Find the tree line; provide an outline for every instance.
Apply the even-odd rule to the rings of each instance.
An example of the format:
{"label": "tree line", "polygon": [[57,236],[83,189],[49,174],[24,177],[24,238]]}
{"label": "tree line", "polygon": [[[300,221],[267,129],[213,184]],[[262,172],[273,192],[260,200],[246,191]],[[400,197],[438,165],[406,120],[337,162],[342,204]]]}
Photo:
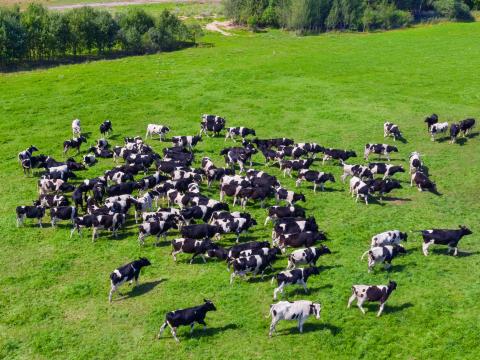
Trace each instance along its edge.
{"label": "tree line", "polygon": [[223,0],[226,15],[233,19],[237,23],[247,25],[254,29],[265,26],[284,28],[302,33],[321,32],[336,30],[365,31],[380,29],[389,29],[407,26],[413,22],[424,19],[439,18],[464,21],[473,21],[474,19],[470,11],[480,9],[480,0],[342,0]]}
{"label": "tree line", "polygon": [[162,51],[170,51],[195,44],[197,37],[201,35],[202,29],[198,24],[186,24],[168,10],[163,11],[158,17],[154,17],[142,10],[135,8],[119,13],[114,16],[106,10],[98,10],[91,7],[76,8],[65,12],[56,12],[50,11],[40,4],[33,3],[28,5],[25,11],[20,11],[19,7],[8,8],[0,6],[0,66],[7,66],[70,59],[74,60],[80,56],[90,55],[102,57],[114,54],[141,54]]}

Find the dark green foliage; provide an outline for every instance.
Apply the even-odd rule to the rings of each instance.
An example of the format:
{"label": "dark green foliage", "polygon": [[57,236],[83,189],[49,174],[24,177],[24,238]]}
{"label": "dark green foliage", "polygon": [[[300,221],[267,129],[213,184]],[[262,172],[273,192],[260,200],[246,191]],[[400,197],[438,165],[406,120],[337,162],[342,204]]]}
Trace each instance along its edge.
{"label": "dark green foliage", "polygon": [[468,6],[462,1],[458,0],[439,0],[435,1],[433,5],[438,14],[442,17],[454,20],[467,21],[473,21],[474,19],[472,15],[470,14],[470,10]]}
{"label": "dark green foliage", "polygon": [[24,28],[20,22],[20,14],[18,8],[11,10],[4,8],[0,10],[0,64],[6,63],[9,61],[20,59],[25,56],[27,49],[27,35]]}
{"label": "dark green foliage", "polygon": [[392,3],[383,2],[374,6],[370,5],[365,9],[362,20],[364,30],[383,29],[388,29],[404,27],[412,22],[412,16],[409,12],[397,9]]}

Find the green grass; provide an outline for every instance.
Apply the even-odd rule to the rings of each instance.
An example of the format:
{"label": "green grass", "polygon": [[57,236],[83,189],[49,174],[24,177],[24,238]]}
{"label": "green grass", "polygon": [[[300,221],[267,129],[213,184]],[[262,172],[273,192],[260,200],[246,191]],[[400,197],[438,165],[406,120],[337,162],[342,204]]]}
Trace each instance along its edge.
{"label": "green grass", "polygon": [[[436,111],[444,121],[457,121],[468,116],[477,117],[480,87],[477,76],[480,61],[480,24],[444,24],[435,26],[373,34],[353,34],[298,37],[277,30],[255,35],[240,32],[229,38],[211,33],[203,40],[214,45],[184,51],[2,75],[0,79],[0,122],[2,165],[0,176],[0,264],[0,356],[5,358],[146,359],[180,358],[203,359],[325,358],[474,359],[479,357],[478,342],[480,305],[478,229],[480,157],[479,137],[468,139],[463,146],[429,141],[422,117]],[[410,189],[406,173],[398,177],[405,187],[393,195],[403,200],[367,205],[353,202],[341,181],[327,186],[330,191],[314,194],[305,183],[301,187],[307,198],[306,209],[329,235],[326,243],[334,253],[318,261],[326,269],[309,281],[310,294],[306,295],[296,286],[286,289],[287,299],[316,299],[324,305],[320,322],[310,319],[303,335],[298,335],[293,322],[282,322],[274,339],[267,338],[269,320],[265,318],[273,298],[270,282],[236,282],[232,287],[224,264],[213,261],[188,265],[188,256],[180,256],[179,264],[173,264],[168,243],[153,248],[151,237],[143,249],[138,246],[135,226],[130,222],[125,237],[115,241],[104,233],[94,245],[88,237],[69,239],[69,225],[57,229],[15,228],[15,206],[30,203],[36,197],[35,178],[23,178],[15,154],[34,143],[42,152],[61,159],[61,142],[71,136],[71,119],[79,117],[91,143],[99,137],[98,124],[106,118],[112,119],[115,132],[112,142],[117,145],[125,135],[142,135],[151,121],[170,125],[175,136],[197,133],[201,113],[216,113],[226,115],[229,125],[253,126],[260,137],[288,136],[300,141],[315,141],[326,146],[355,149],[360,155],[365,142],[383,142],[383,122],[387,119],[399,124],[407,139],[392,162],[404,164],[410,151],[420,151],[443,197]],[[359,257],[368,247],[372,235],[388,229],[409,230],[436,227],[453,227],[466,223],[475,233],[459,242],[462,256],[450,257],[440,248],[426,258],[422,255],[419,235],[411,235],[407,244],[409,254],[395,260],[391,272],[378,269],[370,275]],[[186,327],[180,330],[181,344],[175,344],[168,331],[160,341],[154,338],[167,311],[200,303],[205,296],[213,300],[219,311],[207,315],[208,333],[197,330],[191,338]],[[381,318],[376,318],[374,305],[364,317],[357,308],[345,309],[352,283],[380,284],[395,279],[399,283]],[[109,274],[116,267],[139,256],[147,256],[154,264],[143,271],[140,288],[132,291],[126,285],[122,290],[128,297],[108,306]],[[196,148],[197,164],[203,154],[212,157],[218,165],[224,165],[217,152],[226,144],[222,138],[207,138]],[[269,239],[271,226],[262,227],[266,211],[250,204],[248,209],[260,223],[245,239]],[[103,161],[80,176],[94,177],[113,165],[111,161]],[[316,163],[314,167],[340,175],[339,166]],[[279,178],[286,187],[294,188],[294,180]],[[276,271],[286,267],[285,257],[275,264]],[[221,239],[224,246],[233,243],[232,235]],[[158,151],[167,144],[148,141]],[[205,193],[218,197],[217,187]],[[262,169],[261,156],[256,156],[257,167]],[[267,170],[280,177],[277,168]]]}

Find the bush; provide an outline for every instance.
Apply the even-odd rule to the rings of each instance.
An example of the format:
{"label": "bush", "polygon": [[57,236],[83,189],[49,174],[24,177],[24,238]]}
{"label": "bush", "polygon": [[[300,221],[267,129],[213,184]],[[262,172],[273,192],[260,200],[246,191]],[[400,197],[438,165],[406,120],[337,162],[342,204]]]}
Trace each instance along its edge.
{"label": "bush", "polygon": [[447,18],[452,20],[469,21],[473,21],[474,19],[471,13],[469,8],[463,1],[457,0],[439,0],[435,1],[433,5],[435,10],[439,15],[439,16]]}
{"label": "bush", "polygon": [[28,49],[27,44],[27,34],[20,21],[20,12],[18,6],[12,10],[4,9],[0,9],[0,63],[5,64],[9,64],[23,58],[26,54]]}
{"label": "bush", "polygon": [[368,5],[364,12],[362,19],[363,28],[364,30],[384,29],[388,30],[389,29],[404,27],[409,25],[413,21],[412,15],[408,12],[397,9],[392,3],[382,2],[373,7]]}

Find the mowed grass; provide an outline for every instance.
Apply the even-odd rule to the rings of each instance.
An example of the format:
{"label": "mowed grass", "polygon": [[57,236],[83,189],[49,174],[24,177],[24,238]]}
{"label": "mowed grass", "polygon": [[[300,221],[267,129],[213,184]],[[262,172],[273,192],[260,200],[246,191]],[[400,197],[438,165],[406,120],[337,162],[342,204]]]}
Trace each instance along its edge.
{"label": "mowed grass", "polygon": [[[480,249],[478,232],[480,139],[475,135],[458,145],[430,141],[423,122],[424,116],[436,111],[443,121],[457,121],[469,116],[478,117],[480,85],[477,76],[480,60],[480,24],[444,24],[436,26],[373,34],[353,34],[298,37],[277,30],[255,35],[239,32],[233,37],[210,34],[202,40],[212,45],[177,52],[3,75],[0,79],[0,122],[2,165],[0,176],[0,264],[0,355],[5,358],[146,359],[179,358],[204,359],[325,358],[478,359]],[[322,302],[322,320],[310,319],[300,335],[294,322],[281,322],[276,337],[268,339],[268,312],[273,289],[268,275],[265,280],[237,281],[231,286],[225,264],[215,261],[188,263],[188,255],[180,255],[177,265],[171,260],[169,242],[154,248],[152,237],[142,249],[137,243],[137,229],[131,219],[125,232],[117,241],[105,233],[93,244],[88,236],[69,238],[70,224],[38,229],[29,222],[23,229],[15,227],[15,206],[30,204],[36,197],[36,177],[23,177],[15,155],[31,144],[61,160],[62,142],[71,137],[70,120],[79,117],[91,143],[99,137],[98,124],[107,118],[112,120],[115,132],[109,141],[120,145],[124,136],[143,135],[148,122],[170,125],[173,135],[198,134],[200,113],[224,114],[229,124],[254,127],[261,138],[290,136],[298,142],[313,141],[329,147],[354,149],[360,157],[349,162],[363,163],[363,145],[368,142],[394,142],[383,138],[383,122],[387,119],[399,124],[408,142],[396,142],[400,150],[391,161],[406,166],[409,152],[420,150],[442,197],[410,188],[408,174],[399,174],[404,188],[391,194],[398,199],[367,205],[354,202],[339,179],[341,172],[338,165],[315,163],[314,169],[333,172],[338,181],[316,195],[305,182],[300,189],[308,199],[304,206],[328,235],[326,243],[334,253],[320,259],[321,275],[309,279],[309,295],[297,287],[286,288],[285,300],[309,299]],[[421,253],[420,235],[411,233],[406,246],[409,254],[394,260],[391,272],[379,268],[370,275],[359,257],[369,247],[371,235],[390,229],[409,230],[468,225],[475,234],[460,241],[460,257],[445,256],[445,248],[435,248],[427,259]],[[167,330],[161,340],[154,339],[167,311],[200,304],[204,297],[213,300],[219,311],[207,314],[208,331],[196,329],[192,337],[186,327],[179,331],[181,343],[177,345]],[[357,308],[345,309],[352,283],[383,284],[392,279],[399,283],[380,319],[375,317],[376,304],[369,307],[364,317]],[[137,290],[125,285],[111,306],[107,302],[111,270],[140,256],[148,256],[153,265],[143,270]],[[202,156],[211,156],[219,167],[223,165],[219,150],[234,143],[218,138],[207,138],[195,148],[197,167]],[[247,207],[260,224],[241,241],[270,239],[271,225],[262,226],[267,212],[254,203]],[[111,160],[105,160],[79,175],[83,178],[97,176],[114,165]],[[294,189],[294,179],[283,179],[277,168],[268,168],[287,188]],[[218,185],[209,190],[202,186],[202,191],[218,199]],[[275,265],[275,272],[285,268],[287,261],[283,256]],[[222,236],[221,245],[233,245],[234,236]],[[170,144],[147,140],[158,151]],[[256,169],[264,169],[261,155],[254,158]],[[179,236],[174,231],[167,239]]]}

